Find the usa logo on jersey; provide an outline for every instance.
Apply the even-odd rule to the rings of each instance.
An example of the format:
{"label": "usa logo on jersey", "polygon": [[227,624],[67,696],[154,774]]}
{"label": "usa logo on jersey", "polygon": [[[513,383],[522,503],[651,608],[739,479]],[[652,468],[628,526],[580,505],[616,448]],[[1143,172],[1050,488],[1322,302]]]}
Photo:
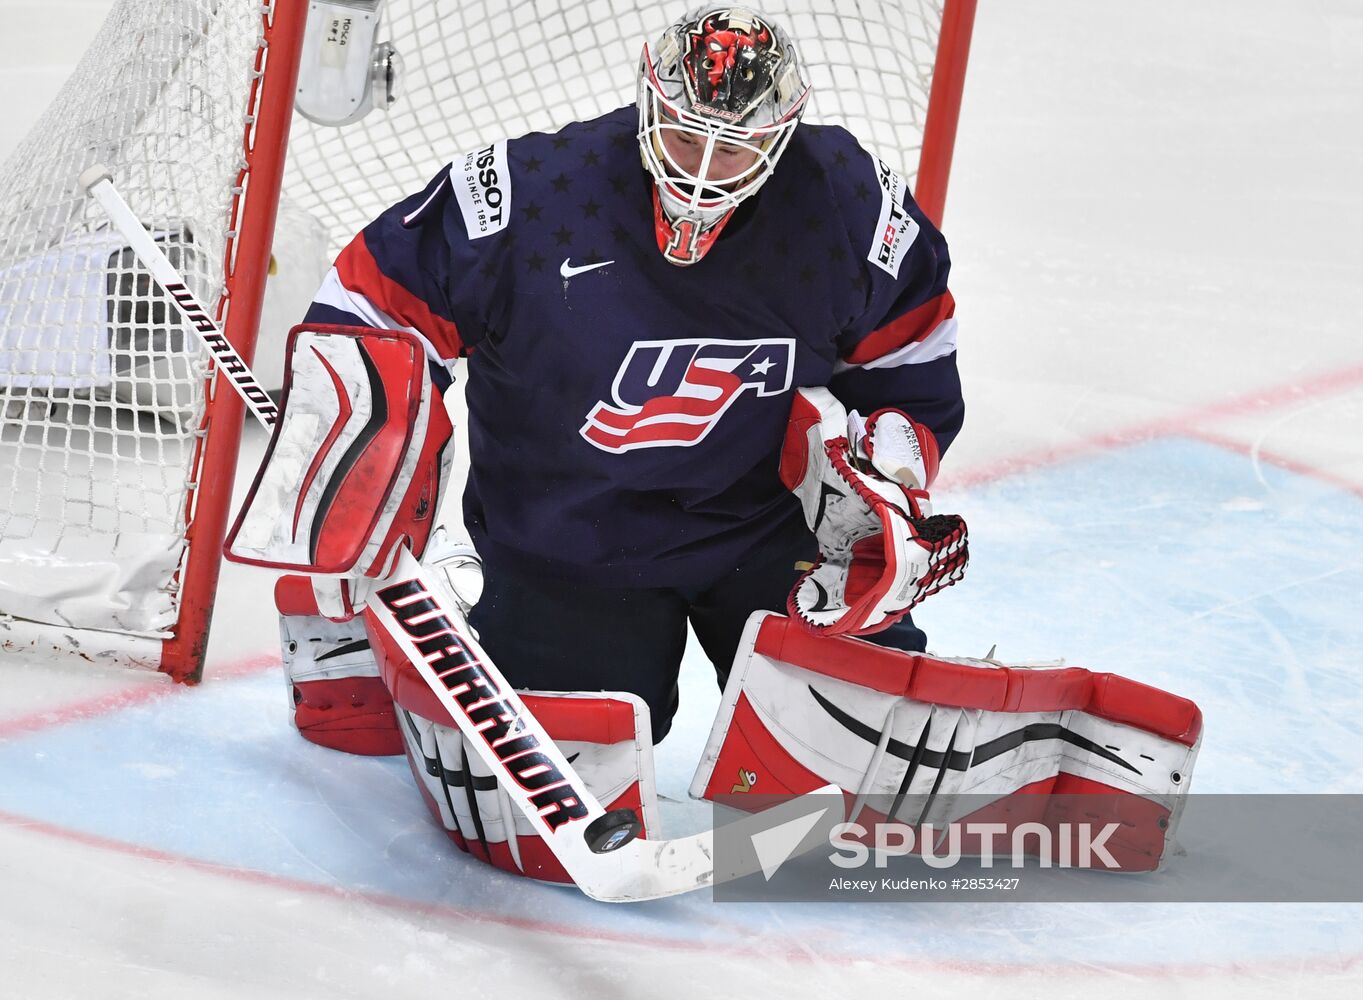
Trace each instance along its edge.
{"label": "usa logo on jersey", "polygon": [[631,348],[613,380],[611,400],[596,403],[579,433],[596,448],[615,453],[641,448],[693,446],[703,440],[739,396],[749,389],[761,397],[784,393],[791,388],[795,343],[791,338],[745,341],[732,341],[700,338],[637,342]]}

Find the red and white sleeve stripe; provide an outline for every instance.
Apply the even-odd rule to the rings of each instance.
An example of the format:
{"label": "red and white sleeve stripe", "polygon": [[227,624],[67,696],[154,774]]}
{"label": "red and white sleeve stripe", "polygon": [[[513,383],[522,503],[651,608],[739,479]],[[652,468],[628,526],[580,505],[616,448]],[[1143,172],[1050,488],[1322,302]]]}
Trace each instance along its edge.
{"label": "red and white sleeve stripe", "polygon": [[835,374],[856,368],[873,369],[925,363],[951,354],[956,350],[957,326],[954,316],[955,302],[949,290],[944,292],[868,335],[836,364]]}

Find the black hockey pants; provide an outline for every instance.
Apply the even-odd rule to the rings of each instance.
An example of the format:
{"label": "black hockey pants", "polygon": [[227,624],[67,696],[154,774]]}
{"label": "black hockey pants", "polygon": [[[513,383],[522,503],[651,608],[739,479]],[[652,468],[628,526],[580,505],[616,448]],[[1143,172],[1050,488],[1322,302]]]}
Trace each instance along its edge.
{"label": "black hockey pants", "polygon": [[[485,589],[470,618],[489,656],[513,686],[522,689],[585,691],[626,691],[640,696],[649,705],[655,744],[667,734],[678,705],[678,680],[689,621],[722,686],[727,678],[745,622],[754,610],[786,611],[786,599],[798,576],[794,563],[817,557],[817,545],[801,519],[797,521],[713,584],[698,592],[669,589],[606,589],[522,572],[492,560],[484,564]],[[868,638],[881,645],[915,651],[924,650],[926,638],[907,615],[899,624]]]}

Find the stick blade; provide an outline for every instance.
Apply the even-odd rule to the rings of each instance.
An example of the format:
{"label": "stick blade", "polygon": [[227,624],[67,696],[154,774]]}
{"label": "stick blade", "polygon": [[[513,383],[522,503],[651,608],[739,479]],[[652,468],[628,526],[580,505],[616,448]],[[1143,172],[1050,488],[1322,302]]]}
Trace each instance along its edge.
{"label": "stick blade", "polygon": [[634,902],[665,898],[703,888],[713,883],[713,831],[706,831],[692,836],[669,840],[651,840],[637,839],[599,858],[610,858],[610,864],[583,866],[582,875],[575,875],[579,889],[590,898],[603,902]]}
{"label": "stick blade", "polygon": [[601,902],[634,902],[665,898],[762,872],[769,879],[770,860],[765,854],[759,839],[774,828],[800,822],[803,831],[797,841],[784,846],[779,864],[828,843],[831,828],[845,819],[844,797],[837,785],[828,785],[724,826],[726,836],[732,838],[734,848],[726,851],[723,869],[716,870],[713,830],[673,840],[635,840],[608,854],[613,867],[583,866],[590,876],[577,884],[583,893]]}

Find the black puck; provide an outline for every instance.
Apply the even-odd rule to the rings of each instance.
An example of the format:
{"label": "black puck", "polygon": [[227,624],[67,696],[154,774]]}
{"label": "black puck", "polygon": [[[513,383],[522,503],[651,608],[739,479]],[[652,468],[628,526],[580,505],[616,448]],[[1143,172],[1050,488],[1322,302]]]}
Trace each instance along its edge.
{"label": "black puck", "polygon": [[598,854],[607,853],[625,845],[637,837],[643,828],[634,810],[623,808],[607,812],[590,823],[585,832],[585,839],[591,851]]}

